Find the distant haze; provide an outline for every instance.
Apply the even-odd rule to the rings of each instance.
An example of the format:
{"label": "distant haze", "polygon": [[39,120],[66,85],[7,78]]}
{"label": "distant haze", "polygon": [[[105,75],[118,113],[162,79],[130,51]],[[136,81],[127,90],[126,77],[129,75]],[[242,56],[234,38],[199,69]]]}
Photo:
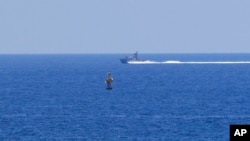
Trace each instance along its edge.
{"label": "distant haze", "polygon": [[250,0],[2,0],[0,3],[0,54],[10,54],[57,53],[69,54],[72,53],[131,53],[135,51],[139,51],[139,53],[242,53],[246,52],[250,53]]}

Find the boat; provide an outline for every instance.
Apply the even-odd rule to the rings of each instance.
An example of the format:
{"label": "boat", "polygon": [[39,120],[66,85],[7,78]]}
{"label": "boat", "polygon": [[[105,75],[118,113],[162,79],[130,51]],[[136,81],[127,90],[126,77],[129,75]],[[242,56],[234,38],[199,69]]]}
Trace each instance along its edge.
{"label": "boat", "polygon": [[134,63],[138,63],[147,61],[149,60],[139,59],[138,56],[138,52],[137,51],[132,55],[134,56],[128,56],[130,57],[126,56],[125,58],[121,59],[120,58],[121,63],[125,64]]}

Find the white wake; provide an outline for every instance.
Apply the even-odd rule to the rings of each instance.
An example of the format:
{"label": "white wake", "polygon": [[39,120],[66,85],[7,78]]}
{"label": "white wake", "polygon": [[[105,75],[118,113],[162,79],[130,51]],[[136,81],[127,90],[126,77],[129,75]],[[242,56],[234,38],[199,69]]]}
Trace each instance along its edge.
{"label": "white wake", "polygon": [[146,61],[132,61],[127,63],[130,64],[250,64],[250,61],[185,61],[171,60],[160,62],[156,61],[152,61],[148,60]]}

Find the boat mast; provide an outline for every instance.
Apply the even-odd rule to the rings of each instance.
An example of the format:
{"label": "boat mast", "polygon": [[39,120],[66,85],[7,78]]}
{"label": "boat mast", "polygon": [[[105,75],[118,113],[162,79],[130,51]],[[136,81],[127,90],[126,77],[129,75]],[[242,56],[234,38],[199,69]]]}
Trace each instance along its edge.
{"label": "boat mast", "polygon": [[137,61],[138,57],[138,53],[137,50],[135,54],[134,52],[134,57]]}

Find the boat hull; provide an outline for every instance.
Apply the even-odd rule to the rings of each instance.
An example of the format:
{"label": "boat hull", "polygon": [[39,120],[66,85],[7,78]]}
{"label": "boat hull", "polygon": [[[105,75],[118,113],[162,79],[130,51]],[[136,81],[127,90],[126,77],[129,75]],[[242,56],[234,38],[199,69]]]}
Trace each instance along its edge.
{"label": "boat hull", "polygon": [[121,63],[126,64],[128,63],[128,60],[124,59],[120,59]]}

